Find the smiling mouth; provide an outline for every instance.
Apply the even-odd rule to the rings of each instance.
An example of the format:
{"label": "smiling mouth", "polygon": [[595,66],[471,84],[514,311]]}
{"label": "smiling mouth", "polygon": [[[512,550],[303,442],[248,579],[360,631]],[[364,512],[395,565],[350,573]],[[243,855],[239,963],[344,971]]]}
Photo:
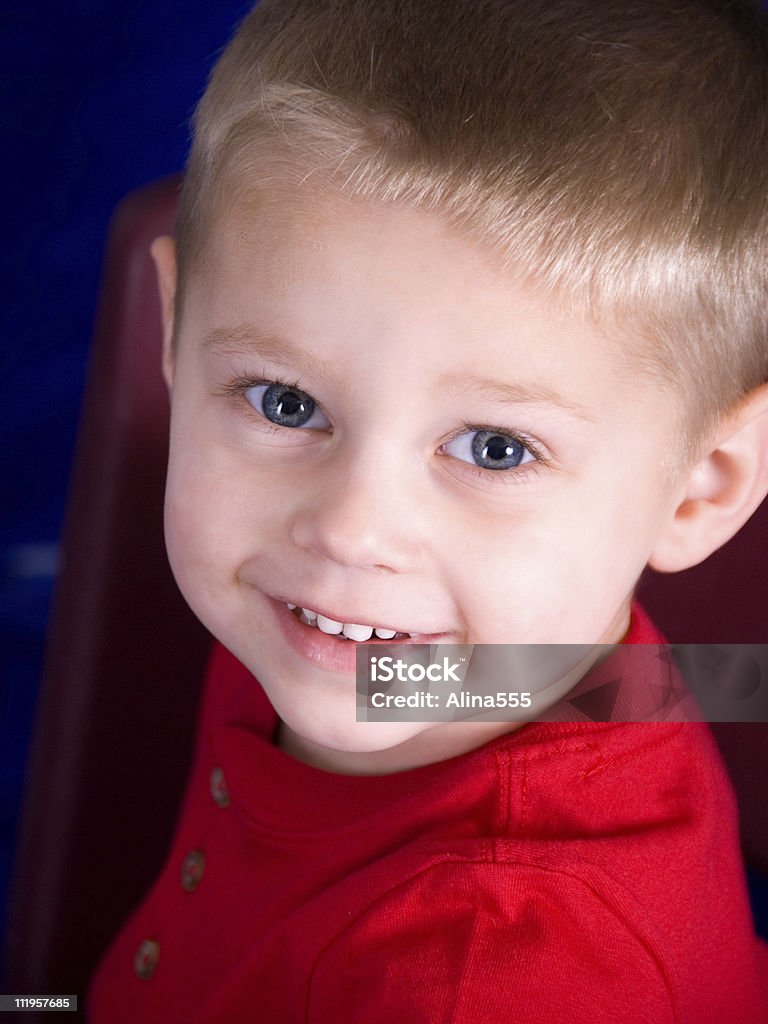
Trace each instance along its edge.
{"label": "smiling mouth", "polygon": [[410,639],[414,634],[394,630],[390,628],[357,623],[340,622],[308,608],[300,607],[285,601],[286,606],[290,609],[295,617],[304,625],[318,630],[327,635],[337,636],[341,640],[349,640],[355,643],[364,643],[370,640],[393,640]]}

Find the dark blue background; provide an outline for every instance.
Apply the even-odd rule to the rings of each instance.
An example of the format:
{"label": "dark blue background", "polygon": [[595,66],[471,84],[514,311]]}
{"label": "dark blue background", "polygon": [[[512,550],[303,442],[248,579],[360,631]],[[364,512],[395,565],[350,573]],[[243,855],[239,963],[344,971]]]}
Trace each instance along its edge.
{"label": "dark blue background", "polygon": [[[189,117],[216,54],[251,3],[246,0],[173,0],[68,0],[6,0],[0,11],[0,102],[2,106],[4,243],[0,252],[2,399],[0,403],[0,921],[4,915],[5,894],[23,784],[24,762],[32,720],[68,476],[77,423],[107,223],[116,202],[132,188],[181,168],[186,155]],[[761,928],[768,933],[767,914],[761,908]],[[751,879],[757,905],[759,880]]]}

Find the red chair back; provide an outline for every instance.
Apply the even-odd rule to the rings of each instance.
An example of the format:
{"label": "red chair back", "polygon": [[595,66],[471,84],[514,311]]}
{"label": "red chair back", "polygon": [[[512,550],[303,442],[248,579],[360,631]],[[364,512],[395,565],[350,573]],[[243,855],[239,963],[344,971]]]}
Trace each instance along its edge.
{"label": "red chair back", "polygon": [[164,550],[162,516],[169,416],[167,391],[160,372],[159,300],[148,247],[156,235],[172,232],[179,178],[159,182],[127,197],[117,209],[110,230],[62,544],[63,562],[56,590],[28,772],[6,943],[6,991],[85,993],[85,982],[97,957],[162,866],[192,753],[197,705],[210,637],[185,605],[171,574]]}

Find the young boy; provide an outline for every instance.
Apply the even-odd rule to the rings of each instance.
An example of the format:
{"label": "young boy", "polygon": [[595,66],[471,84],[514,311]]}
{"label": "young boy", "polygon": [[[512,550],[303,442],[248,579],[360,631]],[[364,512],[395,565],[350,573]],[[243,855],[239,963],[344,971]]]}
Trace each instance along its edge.
{"label": "young boy", "polygon": [[756,1024],[768,1020],[767,951],[753,933],[738,844],[734,796],[707,725],[683,721],[375,722],[355,720],[355,656],[357,644],[658,644],[662,639],[632,596],[644,566],[674,572],[703,560],[739,530],[768,490],[768,359],[765,330],[768,229],[768,33],[748,2],[681,0],[265,0],[248,16],[219,62],[198,111],[176,238],[154,242],[165,324],[164,370],[173,403],[165,534],[173,570],[188,603],[220,642],[209,675],[194,769],[166,869],[102,962],[89,997],[92,1022],[287,1022],[663,1022]]}

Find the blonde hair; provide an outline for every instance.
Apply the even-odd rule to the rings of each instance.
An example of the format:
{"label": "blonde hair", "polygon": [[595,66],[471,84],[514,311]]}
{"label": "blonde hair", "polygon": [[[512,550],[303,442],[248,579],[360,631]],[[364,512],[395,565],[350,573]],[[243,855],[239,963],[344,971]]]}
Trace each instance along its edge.
{"label": "blonde hair", "polygon": [[768,31],[756,7],[733,0],[370,0],[263,0],[246,18],[219,60],[195,116],[193,145],[182,193],[177,232],[181,287],[197,264],[212,216],[263,188],[333,189],[375,201],[412,203],[436,211],[475,233],[552,297],[635,338],[627,358],[671,387],[686,408],[685,450],[744,395],[768,379],[766,322],[768,258]]}

